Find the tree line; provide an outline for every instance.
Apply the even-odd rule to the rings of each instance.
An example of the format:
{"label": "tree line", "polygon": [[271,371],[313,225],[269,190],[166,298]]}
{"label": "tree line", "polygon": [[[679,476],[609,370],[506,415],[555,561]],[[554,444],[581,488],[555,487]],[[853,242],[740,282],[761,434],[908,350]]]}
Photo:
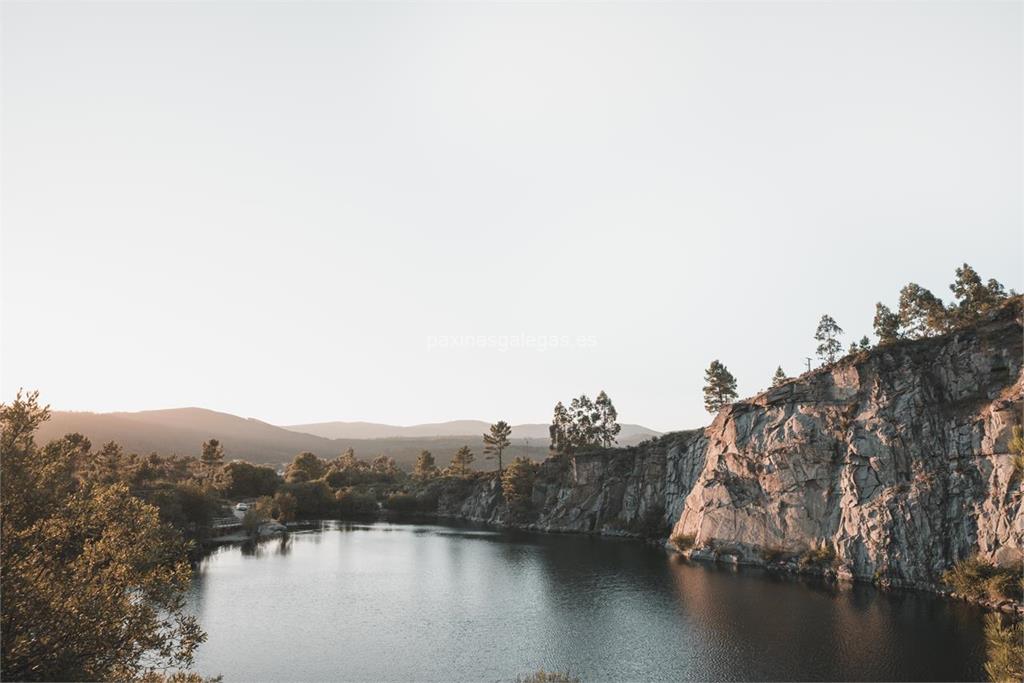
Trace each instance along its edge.
{"label": "tree line", "polygon": [[[896,313],[881,302],[876,303],[873,330],[880,346],[895,344],[903,340],[924,338],[947,333],[978,322],[999,308],[1009,298],[1018,295],[1014,290],[1008,290],[994,278],[984,281],[974,268],[966,263],[955,269],[955,280],[949,287],[953,294],[953,301],[947,304],[927,289],[913,282],[906,285],[900,290]],[[704,403],[709,413],[716,413],[738,399],[736,379],[724,364],[715,359],[705,372]],[[823,365],[833,364],[841,357],[842,345],[838,338],[845,332],[831,315],[823,314],[812,338],[817,342],[816,355]],[[865,335],[849,344],[846,355],[857,354],[872,349],[871,340]],[[771,379],[771,387],[778,387],[791,379],[779,365]]]}

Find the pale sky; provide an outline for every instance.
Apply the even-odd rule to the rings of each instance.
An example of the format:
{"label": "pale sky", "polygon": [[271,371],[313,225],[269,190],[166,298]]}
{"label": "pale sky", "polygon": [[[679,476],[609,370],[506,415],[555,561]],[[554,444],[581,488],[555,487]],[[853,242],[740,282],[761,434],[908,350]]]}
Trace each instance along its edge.
{"label": "pale sky", "polygon": [[[279,423],[358,419],[405,424],[463,418],[547,421],[555,401],[606,389],[624,420],[664,430],[702,426],[710,420],[702,405],[703,370],[718,358],[738,377],[741,396],[762,390],[778,364],[794,375],[813,352],[816,320],[828,311],[853,339],[869,333],[876,300],[895,305],[900,286],[914,280],[946,299],[954,268],[964,260],[1010,287],[1022,289],[1022,4],[1014,2],[852,2],[643,4],[234,2],[2,3],[2,398],[9,401],[18,387],[35,388],[57,409],[111,411],[196,405]],[[494,348],[518,335],[558,337],[559,348]],[[493,348],[439,348],[443,339],[493,334]]]}

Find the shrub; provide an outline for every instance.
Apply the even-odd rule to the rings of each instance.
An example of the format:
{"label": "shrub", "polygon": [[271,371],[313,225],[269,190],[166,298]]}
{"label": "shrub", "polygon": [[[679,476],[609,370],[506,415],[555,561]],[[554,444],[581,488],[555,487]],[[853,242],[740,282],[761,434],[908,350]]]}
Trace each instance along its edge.
{"label": "shrub", "polygon": [[984,599],[999,600],[1009,599],[1020,600],[1022,589],[1019,571],[1011,568],[1000,567],[974,556],[957,563],[942,575],[942,579],[953,591],[970,598],[978,600]]}
{"label": "shrub", "polygon": [[338,491],[335,495],[335,502],[337,513],[340,517],[355,516],[363,516],[375,514],[378,510],[377,501],[373,495],[357,492],[351,489],[346,490]]}
{"label": "shrub", "polygon": [[418,508],[418,502],[417,497],[411,494],[402,492],[397,492],[389,495],[384,504],[384,507],[392,511],[400,513],[406,513],[415,512]]}
{"label": "shrub", "polygon": [[1024,679],[1024,622],[1018,621],[1007,626],[1003,626],[1003,618],[998,614],[989,614],[986,618],[985,632],[987,660],[984,667],[991,680],[998,683],[1009,682],[1018,682]]}
{"label": "shrub", "polygon": [[231,499],[254,498],[273,495],[281,485],[281,479],[273,468],[255,465],[241,461],[233,461],[223,466],[217,478],[216,487],[221,494]]}
{"label": "shrub", "polygon": [[773,545],[764,547],[760,550],[763,560],[767,563],[773,563],[778,562],[787,557],[790,553],[782,546]]}
{"label": "shrub", "polygon": [[334,494],[324,481],[309,481],[288,483],[283,486],[281,492],[291,494],[296,502],[294,513],[296,519],[316,519],[333,517],[336,511]]}
{"label": "shrub", "polygon": [[672,534],[669,540],[674,547],[681,552],[688,550],[694,547],[696,536],[695,534],[686,534],[677,532],[677,533]]}
{"label": "shrub", "polygon": [[1012,428],[1012,437],[1009,444],[1012,460],[1012,476],[1016,476],[1024,473],[1024,429],[1019,425]]}
{"label": "shrub", "polygon": [[823,542],[821,545],[815,548],[810,548],[801,554],[799,562],[802,567],[807,568],[813,567],[824,568],[834,565],[836,557],[834,549]]}

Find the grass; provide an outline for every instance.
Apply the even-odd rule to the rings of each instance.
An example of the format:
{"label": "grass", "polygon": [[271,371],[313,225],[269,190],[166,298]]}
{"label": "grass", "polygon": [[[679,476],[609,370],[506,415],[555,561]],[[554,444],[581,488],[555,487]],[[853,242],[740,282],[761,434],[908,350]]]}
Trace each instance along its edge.
{"label": "grass", "polygon": [[696,535],[694,534],[689,534],[675,533],[670,536],[669,541],[675,548],[681,552],[691,549],[695,545]]}
{"label": "grass", "polygon": [[974,556],[961,561],[943,574],[942,581],[957,593],[978,600],[988,599],[997,601],[1009,599],[1018,601],[1022,599],[1022,578],[1018,569],[1000,567]]}
{"label": "grass", "polygon": [[832,566],[835,562],[836,557],[834,549],[830,546],[823,544],[820,546],[806,550],[800,556],[799,562],[802,567],[806,568],[815,567],[824,568]]}
{"label": "grass", "polygon": [[1024,622],[1018,621],[1007,626],[1003,626],[1003,618],[998,614],[989,614],[986,618],[985,632],[987,660],[984,666],[990,680],[997,683],[1024,681]]}
{"label": "grass", "polygon": [[1009,445],[1009,449],[1012,456],[1012,476],[1015,477],[1024,473],[1024,429],[1019,425],[1012,428],[1012,436]]}

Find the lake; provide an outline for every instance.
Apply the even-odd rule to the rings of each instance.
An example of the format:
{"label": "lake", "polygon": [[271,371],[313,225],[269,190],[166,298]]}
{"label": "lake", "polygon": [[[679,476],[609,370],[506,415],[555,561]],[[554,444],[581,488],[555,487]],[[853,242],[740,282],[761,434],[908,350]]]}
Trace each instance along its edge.
{"label": "lake", "polygon": [[198,649],[194,670],[206,675],[223,674],[226,681],[509,681],[538,669],[569,670],[586,681],[711,680],[984,680],[982,614],[974,607],[912,592],[882,592],[865,585],[841,586],[772,575],[756,569],[732,569],[688,562],[639,541],[415,524],[324,522],[322,529],[264,542],[255,547],[224,546],[200,562],[188,599],[210,639]]}

